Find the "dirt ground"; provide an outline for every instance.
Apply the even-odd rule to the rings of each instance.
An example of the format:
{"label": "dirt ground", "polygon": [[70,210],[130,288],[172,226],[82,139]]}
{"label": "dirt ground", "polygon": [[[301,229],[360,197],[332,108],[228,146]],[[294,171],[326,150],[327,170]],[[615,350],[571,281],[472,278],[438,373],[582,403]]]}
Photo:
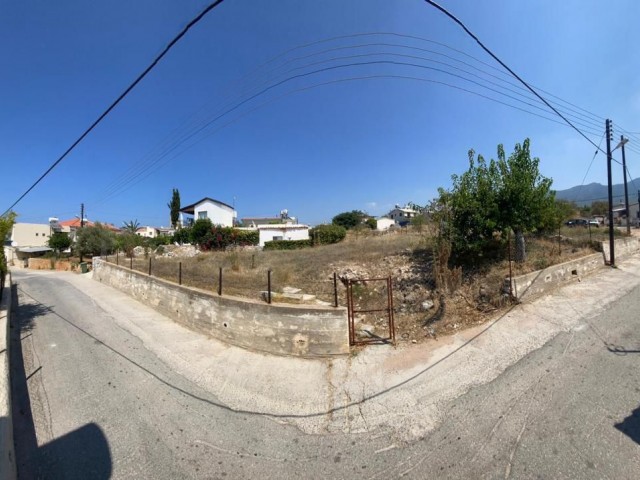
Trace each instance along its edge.
{"label": "dirt ground", "polygon": [[[475,266],[462,269],[456,291],[446,292],[436,288],[433,257],[433,238],[428,230],[415,231],[404,230],[382,235],[371,232],[351,233],[339,244],[289,251],[264,251],[253,249],[218,252],[194,252],[194,248],[167,246],[158,251],[140,254],[132,260],[119,257],[119,263],[147,273],[150,267],[153,275],[187,285],[214,291],[219,288],[221,270],[223,294],[264,300],[270,277],[273,302],[321,304],[332,305],[337,291],[339,305],[347,306],[347,283],[352,282],[353,306],[356,311],[356,333],[359,338],[389,337],[388,320],[388,301],[392,299],[397,341],[415,343],[445,335],[482,323],[511,305],[510,295],[503,288],[510,273],[515,276],[595,252],[598,242],[607,235],[603,228],[588,233],[586,229],[564,229],[557,235],[527,239],[528,259],[524,264],[510,263],[508,249],[490,261],[480,258]],[[389,294],[386,278],[391,278],[392,295]],[[334,289],[334,273],[338,280]],[[182,257],[181,250],[188,252]]]}

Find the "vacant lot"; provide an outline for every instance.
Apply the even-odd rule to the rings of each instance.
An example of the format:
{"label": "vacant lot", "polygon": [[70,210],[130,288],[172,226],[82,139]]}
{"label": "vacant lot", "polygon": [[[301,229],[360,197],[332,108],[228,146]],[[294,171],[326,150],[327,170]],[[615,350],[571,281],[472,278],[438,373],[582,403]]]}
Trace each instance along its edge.
{"label": "vacant lot", "polygon": [[[404,230],[382,235],[371,232],[351,233],[339,244],[289,251],[271,251],[245,250],[201,253],[191,258],[168,258],[152,253],[132,260],[118,256],[119,263],[147,273],[151,267],[152,275],[206,290],[218,291],[220,270],[222,268],[222,294],[262,300],[268,285],[268,272],[271,271],[271,291],[280,293],[288,286],[315,297],[315,301],[334,304],[334,272],[337,277],[338,304],[346,305],[346,279],[392,278],[394,308],[398,340],[417,342],[425,338],[450,333],[466,326],[480,323],[510,304],[510,298],[503,291],[504,279],[509,277],[509,249],[505,246],[494,252],[494,257],[473,259],[463,268],[461,285],[453,293],[443,293],[436,288],[433,264],[433,239],[428,230]],[[527,239],[528,261],[522,265],[510,264],[514,276],[592,253],[598,249],[598,241],[605,239],[607,232],[604,228],[590,230],[580,227],[564,229],[554,236],[531,237]],[[385,282],[361,282],[354,289],[355,307],[362,310],[384,308],[388,302]],[[386,336],[386,313],[358,314],[358,320],[374,328],[377,335]],[[274,301],[296,301],[274,297]]]}

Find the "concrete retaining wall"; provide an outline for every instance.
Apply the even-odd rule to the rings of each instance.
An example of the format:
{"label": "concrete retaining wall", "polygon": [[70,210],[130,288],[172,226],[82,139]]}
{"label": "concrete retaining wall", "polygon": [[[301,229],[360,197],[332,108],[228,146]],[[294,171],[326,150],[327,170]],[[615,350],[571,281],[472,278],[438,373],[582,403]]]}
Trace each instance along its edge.
{"label": "concrete retaining wall", "polygon": [[187,327],[233,345],[273,354],[306,357],[320,357],[349,354],[347,310],[340,307],[277,305],[213,294],[202,290],[183,286],[106,262],[97,256],[93,261],[93,279],[118,289]]}
{"label": "concrete retaining wall", "polygon": [[11,388],[9,362],[9,349],[10,339],[9,335],[11,300],[11,277],[8,273],[5,278],[5,282],[0,301],[0,479],[12,480],[16,478],[16,468],[13,437],[13,429],[11,403]]}
{"label": "concrete retaining wall", "polygon": [[[604,266],[604,261],[602,253],[598,253],[559,264],[551,266],[545,269],[512,278],[512,293],[517,299],[521,301],[528,298],[537,296],[557,288],[563,284],[568,282],[577,280],[581,276],[590,273]],[[505,290],[509,292],[509,279],[507,278],[505,283]]]}
{"label": "concrete retaining wall", "polygon": [[[624,238],[619,238],[614,240],[614,253],[616,261],[622,259],[640,251],[640,238],[636,237],[626,237]],[[602,241],[602,247],[605,260],[608,263],[610,259],[610,255],[609,248],[610,242],[606,241]]]}

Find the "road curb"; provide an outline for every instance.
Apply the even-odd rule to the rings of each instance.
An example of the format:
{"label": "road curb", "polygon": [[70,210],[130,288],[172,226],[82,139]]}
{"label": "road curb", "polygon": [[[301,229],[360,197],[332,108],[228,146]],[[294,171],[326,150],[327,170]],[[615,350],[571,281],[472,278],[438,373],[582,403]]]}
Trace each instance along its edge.
{"label": "road curb", "polygon": [[5,281],[0,300],[0,478],[10,480],[16,479],[16,468],[13,435],[13,428],[11,404],[11,390],[9,352],[10,337],[9,333],[11,304],[11,276],[9,272],[5,277]]}

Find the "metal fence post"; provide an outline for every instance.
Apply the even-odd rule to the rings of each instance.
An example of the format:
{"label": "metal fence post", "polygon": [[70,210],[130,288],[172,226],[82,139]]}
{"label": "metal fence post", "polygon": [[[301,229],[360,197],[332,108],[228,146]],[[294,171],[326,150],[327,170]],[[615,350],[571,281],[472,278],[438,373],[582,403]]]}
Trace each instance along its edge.
{"label": "metal fence post", "polygon": [[182,285],[182,262],[179,262],[178,267],[179,265],[178,274],[178,284],[181,285]]}
{"label": "metal fence post", "polygon": [[219,271],[218,288],[218,295],[221,296],[222,294],[222,267],[219,267]]}
{"label": "metal fence post", "polygon": [[116,265],[119,265],[119,250],[117,250],[116,253]]}
{"label": "metal fence post", "polygon": [[338,307],[338,299],[337,280],[337,274],[335,271],[333,274],[334,298],[334,307]]}
{"label": "metal fence post", "polygon": [[268,270],[268,281],[267,300],[268,304],[271,304],[271,270]]}
{"label": "metal fence post", "polygon": [[153,258],[149,257],[149,264],[148,271],[148,275],[151,276],[152,272],[152,259]]}
{"label": "metal fence post", "polygon": [[133,254],[130,258],[130,269],[133,270]]}

